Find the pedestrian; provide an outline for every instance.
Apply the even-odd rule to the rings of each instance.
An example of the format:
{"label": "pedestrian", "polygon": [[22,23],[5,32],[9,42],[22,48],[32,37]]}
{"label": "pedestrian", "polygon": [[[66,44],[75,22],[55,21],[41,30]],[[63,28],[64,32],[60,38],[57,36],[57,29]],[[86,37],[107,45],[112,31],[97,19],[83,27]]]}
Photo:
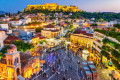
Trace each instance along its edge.
{"label": "pedestrian", "polygon": [[75,71],[76,73],[76,69],[74,69]]}
{"label": "pedestrian", "polygon": [[66,80],[64,76],[62,80]]}
{"label": "pedestrian", "polygon": [[48,75],[45,76],[48,78]]}

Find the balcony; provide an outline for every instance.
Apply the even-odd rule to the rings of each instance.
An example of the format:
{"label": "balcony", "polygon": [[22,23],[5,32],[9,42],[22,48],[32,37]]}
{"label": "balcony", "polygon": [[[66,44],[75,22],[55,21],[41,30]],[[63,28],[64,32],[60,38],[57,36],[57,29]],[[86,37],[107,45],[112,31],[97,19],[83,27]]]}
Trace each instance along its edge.
{"label": "balcony", "polygon": [[104,39],[94,35],[93,37],[101,41]]}
{"label": "balcony", "polygon": [[95,40],[92,41],[100,47],[103,47],[101,46],[103,45]]}
{"label": "balcony", "polygon": [[100,53],[101,53],[101,49],[100,49],[96,46],[93,44],[93,47]]}
{"label": "balcony", "polygon": [[94,32],[94,34],[98,34],[102,36],[106,36],[103,34],[98,32]]}

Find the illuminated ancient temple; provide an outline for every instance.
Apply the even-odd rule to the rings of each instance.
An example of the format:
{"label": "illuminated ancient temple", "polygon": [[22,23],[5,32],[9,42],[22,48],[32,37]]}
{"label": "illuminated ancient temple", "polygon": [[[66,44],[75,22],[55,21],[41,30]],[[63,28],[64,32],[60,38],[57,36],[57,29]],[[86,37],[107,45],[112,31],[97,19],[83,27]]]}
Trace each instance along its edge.
{"label": "illuminated ancient temple", "polygon": [[62,5],[64,6],[60,5],[57,5],[57,3],[45,3],[45,5],[28,5],[27,8],[24,9],[24,11],[28,11],[37,10],[45,10],[54,11],[58,11],[62,10],[64,12],[79,12],[83,11],[77,8],[79,7],[75,6],[70,6]]}

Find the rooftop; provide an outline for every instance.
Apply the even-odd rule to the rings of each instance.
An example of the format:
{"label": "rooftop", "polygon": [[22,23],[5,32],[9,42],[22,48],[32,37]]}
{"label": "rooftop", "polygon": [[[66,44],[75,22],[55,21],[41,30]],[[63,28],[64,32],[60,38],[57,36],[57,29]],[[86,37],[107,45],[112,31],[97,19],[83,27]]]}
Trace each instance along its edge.
{"label": "rooftop", "polygon": [[35,57],[29,54],[25,53],[20,53],[20,57],[22,65],[21,67],[24,68],[29,62],[35,58]]}
{"label": "rooftop", "polygon": [[88,32],[81,30],[80,28],[76,30],[72,33],[75,34],[81,34],[89,36],[91,36],[92,38],[93,34],[87,33]]}
{"label": "rooftop", "polygon": [[45,28],[54,28],[54,25],[50,24],[44,27]]}
{"label": "rooftop", "polygon": [[17,48],[14,44],[10,44],[7,49],[16,49]]}
{"label": "rooftop", "polygon": [[16,40],[21,40],[19,37],[15,36],[13,36],[9,35],[4,42],[4,44],[10,44]]}

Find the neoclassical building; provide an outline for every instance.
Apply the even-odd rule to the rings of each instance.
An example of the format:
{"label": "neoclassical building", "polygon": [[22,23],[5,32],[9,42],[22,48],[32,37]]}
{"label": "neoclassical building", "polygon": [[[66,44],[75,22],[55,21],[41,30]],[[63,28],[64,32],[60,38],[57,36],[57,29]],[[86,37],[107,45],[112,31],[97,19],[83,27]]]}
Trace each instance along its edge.
{"label": "neoclassical building", "polygon": [[0,80],[17,80],[20,75],[25,78],[30,78],[32,74],[37,72],[41,69],[40,66],[40,62],[38,57],[33,57],[33,56],[29,54],[21,53],[18,51],[17,52],[17,47],[15,45],[11,44],[10,44],[7,49],[7,53],[5,53],[5,57],[3,57],[0,61]]}
{"label": "neoclassical building", "polygon": [[45,26],[41,32],[41,35],[48,38],[54,38],[58,37],[61,31],[59,27],[55,27],[54,25],[50,24],[46,26]]}
{"label": "neoclassical building", "polygon": [[76,43],[80,45],[80,46],[89,47],[87,48],[92,48],[93,40],[93,34],[89,33],[87,33],[87,32],[80,29],[75,30],[72,34],[71,33],[70,40],[71,42],[76,44]]}

